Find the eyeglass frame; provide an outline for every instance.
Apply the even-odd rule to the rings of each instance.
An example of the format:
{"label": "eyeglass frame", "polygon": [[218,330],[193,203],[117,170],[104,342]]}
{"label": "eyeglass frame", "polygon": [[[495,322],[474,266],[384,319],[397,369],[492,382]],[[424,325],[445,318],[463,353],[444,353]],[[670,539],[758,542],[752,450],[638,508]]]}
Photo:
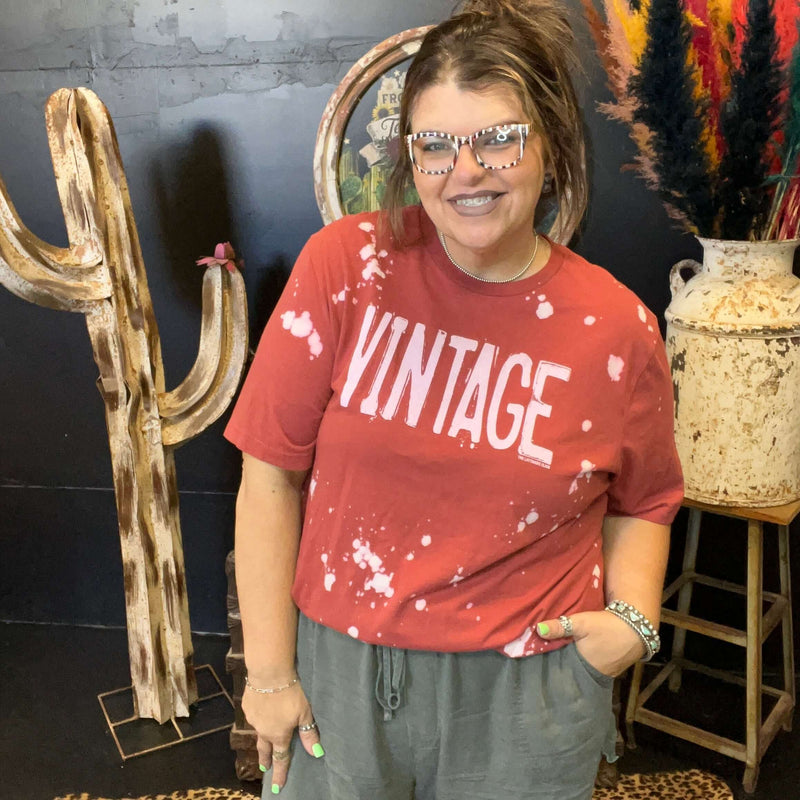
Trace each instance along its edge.
{"label": "eyeglass frame", "polygon": [[[437,175],[446,174],[454,170],[462,146],[467,143],[478,164],[485,169],[490,170],[506,169],[517,165],[524,156],[524,150],[531,127],[530,123],[507,123],[490,126],[477,131],[469,135],[461,136],[439,131],[422,131],[415,133],[406,134],[405,138],[411,163],[420,173],[428,175]],[[511,129],[521,134],[520,145],[520,155],[513,161],[504,165],[494,166],[484,163],[474,148],[474,143],[479,137],[488,132],[503,129]],[[452,163],[447,169],[439,170],[427,170],[418,165],[413,155],[413,143],[426,136],[436,136],[446,139],[454,145],[454,154]]]}

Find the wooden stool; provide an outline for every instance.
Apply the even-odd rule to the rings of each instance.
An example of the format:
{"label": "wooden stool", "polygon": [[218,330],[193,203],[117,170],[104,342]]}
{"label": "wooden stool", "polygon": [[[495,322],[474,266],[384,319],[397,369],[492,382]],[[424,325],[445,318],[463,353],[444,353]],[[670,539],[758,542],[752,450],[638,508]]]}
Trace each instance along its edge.
{"label": "wooden stool", "polygon": [[[800,510],[800,502],[769,508],[736,508],[706,504],[686,499],[683,504],[690,508],[682,574],[664,591],[662,603],[678,593],[677,610],[662,608],[662,622],[675,627],[671,657],[649,684],[641,688],[644,663],[635,665],[626,714],[629,746],[635,747],[633,722],[641,723],[745,762],[743,786],[747,793],[755,791],[760,762],[768,746],[780,729],[790,730],[795,702],[795,688],[789,551],[789,525]],[[742,743],[712,733],[645,708],[645,703],[666,679],[672,692],[680,691],[682,669],[690,669],[746,688],[746,742]],[[696,573],[696,562],[701,518],[703,511],[748,521],[747,586],[744,586]],[[693,588],[695,583],[746,596],[746,631],[696,617],[689,614]],[[746,678],[725,670],[712,669],[689,661],[683,657],[687,630],[746,648]],[[782,629],[783,665],[783,690],[762,684],[762,644],[779,623]],[[778,527],[780,594],[763,591],[763,522],[775,523]],[[778,699],[767,720],[762,722],[762,693]],[[764,602],[769,606],[764,614]]]}
{"label": "wooden stool", "polygon": [[242,709],[242,697],[245,686],[245,670],[242,628],[235,577],[235,553],[231,550],[226,559],[225,568],[228,581],[228,594],[227,598],[228,622],[230,637],[230,648],[226,656],[226,671],[232,676],[234,709],[234,720],[229,739],[231,749],[236,753],[235,766],[237,776],[240,780],[259,781],[263,778],[259,768],[256,731],[248,724]]}

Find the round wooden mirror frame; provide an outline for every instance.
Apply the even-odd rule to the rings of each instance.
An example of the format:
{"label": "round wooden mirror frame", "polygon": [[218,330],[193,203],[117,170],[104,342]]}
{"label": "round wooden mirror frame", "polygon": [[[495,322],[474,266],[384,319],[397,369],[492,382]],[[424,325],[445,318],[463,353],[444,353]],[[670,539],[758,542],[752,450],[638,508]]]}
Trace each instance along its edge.
{"label": "round wooden mirror frame", "polygon": [[396,65],[414,55],[418,50],[425,35],[432,25],[406,30],[379,43],[354,64],[344,77],[326,105],[318,130],[314,155],[314,183],[317,203],[325,225],[344,215],[338,187],[338,166],[344,134],[351,114],[369,87],[382,75]]}

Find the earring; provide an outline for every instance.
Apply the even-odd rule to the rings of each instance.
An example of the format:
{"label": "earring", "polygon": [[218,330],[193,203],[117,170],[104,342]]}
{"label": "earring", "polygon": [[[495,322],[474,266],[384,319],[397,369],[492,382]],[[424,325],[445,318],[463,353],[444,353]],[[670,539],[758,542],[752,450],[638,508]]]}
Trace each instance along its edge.
{"label": "earring", "polygon": [[553,189],[553,174],[548,172],[544,174],[544,179],[542,187],[542,194],[549,194]]}

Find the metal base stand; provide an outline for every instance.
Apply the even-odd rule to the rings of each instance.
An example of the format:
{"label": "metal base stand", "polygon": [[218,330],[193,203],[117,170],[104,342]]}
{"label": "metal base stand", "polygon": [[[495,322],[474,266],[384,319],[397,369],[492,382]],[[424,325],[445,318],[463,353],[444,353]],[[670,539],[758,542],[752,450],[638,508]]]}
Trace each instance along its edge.
{"label": "metal base stand", "polygon": [[97,696],[110,731],[123,761],[180,744],[206,735],[230,728],[232,724],[233,701],[210,665],[204,665],[195,668],[198,685],[198,700],[191,708],[190,717],[173,719],[162,724],[152,719],[142,718],[136,714],[132,686],[113,690]]}

